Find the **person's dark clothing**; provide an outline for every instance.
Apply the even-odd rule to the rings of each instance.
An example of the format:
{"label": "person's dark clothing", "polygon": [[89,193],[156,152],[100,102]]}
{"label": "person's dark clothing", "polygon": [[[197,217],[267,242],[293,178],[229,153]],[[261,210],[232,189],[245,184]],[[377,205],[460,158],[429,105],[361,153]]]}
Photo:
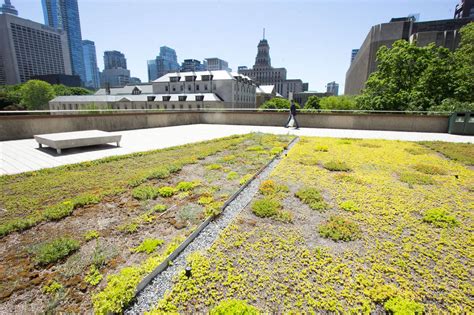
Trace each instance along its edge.
{"label": "person's dark clothing", "polygon": [[294,119],[294,121],[296,129],[299,129],[299,125],[296,119],[297,112],[296,110],[296,106],[292,101],[290,108],[290,114],[287,123],[286,122],[285,127],[288,127],[288,125],[292,118]]}

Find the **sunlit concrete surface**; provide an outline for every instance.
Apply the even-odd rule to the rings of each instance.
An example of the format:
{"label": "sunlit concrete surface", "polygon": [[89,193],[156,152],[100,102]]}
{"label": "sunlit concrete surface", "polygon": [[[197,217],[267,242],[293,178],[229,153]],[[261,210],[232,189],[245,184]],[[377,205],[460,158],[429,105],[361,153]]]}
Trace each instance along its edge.
{"label": "sunlit concrete surface", "polygon": [[61,155],[57,154],[55,149],[44,147],[40,149],[37,142],[33,139],[6,141],[0,142],[0,175],[13,174],[93,160],[115,155],[120,155],[163,148],[218,138],[238,134],[243,134],[253,132],[258,132],[278,134],[292,134],[302,136],[380,139],[414,141],[426,141],[467,142],[474,143],[474,136],[462,136],[440,133],[427,133],[365,130],[336,129],[302,128],[297,130],[280,127],[272,127],[237,125],[220,125],[199,124],[168,127],[131,130],[111,133],[122,135],[121,146],[107,145],[69,149],[64,149]]}

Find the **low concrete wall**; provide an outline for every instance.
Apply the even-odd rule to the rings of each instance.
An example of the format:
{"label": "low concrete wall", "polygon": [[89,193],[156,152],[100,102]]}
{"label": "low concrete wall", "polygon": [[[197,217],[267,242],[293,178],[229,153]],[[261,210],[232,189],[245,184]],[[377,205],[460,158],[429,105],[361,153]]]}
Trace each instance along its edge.
{"label": "low concrete wall", "polygon": [[[271,126],[283,126],[287,121],[288,113],[280,112],[234,111],[179,111],[175,112],[145,113],[126,113],[87,115],[46,115],[42,116],[32,115],[0,116],[0,141],[30,138],[34,135],[52,133],[96,129],[106,131],[116,131],[193,124],[225,124]],[[297,117],[301,127],[312,128],[379,130],[447,133],[449,116],[432,116],[389,114],[354,114],[314,113],[300,113]]]}

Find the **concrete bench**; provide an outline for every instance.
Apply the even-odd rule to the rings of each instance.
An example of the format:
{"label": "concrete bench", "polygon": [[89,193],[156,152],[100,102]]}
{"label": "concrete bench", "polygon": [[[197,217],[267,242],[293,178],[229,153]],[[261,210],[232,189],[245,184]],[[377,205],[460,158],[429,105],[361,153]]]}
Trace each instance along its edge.
{"label": "concrete bench", "polygon": [[121,135],[115,135],[108,132],[97,130],[86,130],[88,131],[83,131],[59,133],[37,135],[33,136],[38,143],[40,148],[46,145],[57,150],[57,153],[60,154],[62,149],[79,147],[97,145],[111,143],[115,143],[120,146]]}

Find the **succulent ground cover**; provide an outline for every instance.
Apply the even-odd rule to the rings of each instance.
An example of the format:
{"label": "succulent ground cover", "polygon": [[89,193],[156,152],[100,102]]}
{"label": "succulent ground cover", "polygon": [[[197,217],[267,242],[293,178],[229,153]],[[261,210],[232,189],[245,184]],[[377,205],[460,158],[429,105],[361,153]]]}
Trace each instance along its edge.
{"label": "succulent ground cover", "polygon": [[[277,167],[254,200],[221,235],[208,251],[195,253],[188,260],[194,274],[188,279],[182,272],[175,280],[173,288],[156,306],[153,313],[173,311],[188,313],[202,313],[220,307],[222,301],[233,300],[242,301],[264,312],[275,313],[328,312],[361,314],[366,313],[417,314],[469,314],[474,312],[474,238],[474,171],[468,166],[417,143],[396,141],[314,138],[301,138]],[[291,221],[277,220],[276,212],[285,211],[292,217]],[[464,153],[472,153],[473,145],[461,145]],[[272,193],[272,187],[284,187],[278,194]]]}
{"label": "succulent ground cover", "polygon": [[55,313],[90,313],[103,314],[113,312],[120,313],[134,295],[136,284],[157,266],[208,216],[218,214],[223,203],[244,183],[288,144],[292,137],[255,134],[225,138],[162,150],[129,155],[17,175],[0,177],[1,188],[0,203],[0,234],[2,245],[0,249],[0,314]]}

